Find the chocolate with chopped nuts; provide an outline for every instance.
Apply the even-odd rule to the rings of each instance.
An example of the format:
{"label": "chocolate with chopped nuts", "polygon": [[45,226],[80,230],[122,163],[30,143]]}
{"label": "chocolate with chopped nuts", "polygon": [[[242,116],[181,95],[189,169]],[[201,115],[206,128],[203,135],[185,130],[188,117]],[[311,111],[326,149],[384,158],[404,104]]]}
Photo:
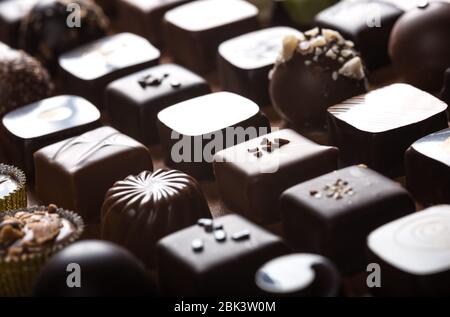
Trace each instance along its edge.
{"label": "chocolate with chopped nuts", "polygon": [[57,210],[53,204],[48,209],[44,208],[33,211],[19,211],[12,215],[0,215],[0,257],[19,257],[22,255],[37,253],[41,252],[45,249],[59,243],[63,243],[69,239],[71,235],[75,233],[76,229],[75,225],[68,220],[62,217],[56,212]]}
{"label": "chocolate with chopped nuts", "polygon": [[280,194],[289,187],[331,171],[337,168],[338,152],[337,148],[317,144],[303,137],[293,130],[285,129],[254,139],[219,152],[214,156],[214,170],[220,195],[225,204],[233,211],[241,214],[255,222],[262,224],[276,223],[280,220],[278,206]]}
{"label": "chocolate with chopped nuts", "polygon": [[408,192],[399,184],[363,166],[352,166],[316,178],[293,187],[283,193],[280,202],[280,210],[285,236],[289,245],[297,251],[320,254],[329,257],[344,274],[355,273],[366,269],[365,254],[366,237],[374,229],[386,223],[415,211],[415,204]]}
{"label": "chocolate with chopped nuts", "polygon": [[[159,241],[157,258],[158,264],[159,283],[162,296],[247,296],[260,295],[261,291],[257,289],[254,280],[255,273],[262,264],[275,257],[289,253],[289,250],[282,239],[237,215],[229,215],[217,218],[213,221],[207,220],[201,220],[198,224],[172,234]],[[204,225],[206,223],[221,229],[206,231]]]}
{"label": "chocolate with chopped nuts", "polygon": [[283,48],[275,66],[270,75],[270,93],[273,105],[282,118],[294,127],[299,128],[309,126],[324,127],[327,108],[346,99],[366,92],[366,81],[365,68],[359,53],[354,47],[354,43],[347,40],[335,30],[315,28],[298,35],[289,35],[283,39]]}

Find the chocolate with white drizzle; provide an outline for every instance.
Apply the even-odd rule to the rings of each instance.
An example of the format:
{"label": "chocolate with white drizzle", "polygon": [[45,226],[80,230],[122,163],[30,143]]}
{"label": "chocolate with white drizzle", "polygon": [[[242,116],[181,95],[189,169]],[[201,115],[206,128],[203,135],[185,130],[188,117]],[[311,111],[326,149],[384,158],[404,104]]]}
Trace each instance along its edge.
{"label": "chocolate with white drizzle", "polygon": [[34,156],[35,162],[35,178],[36,192],[39,199],[46,203],[55,203],[67,209],[75,210],[82,215],[88,223],[99,223],[101,207],[107,190],[117,181],[131,175],[139,173],[144,170],[152,170],[152,162],[150,154],[147,148],[138,142],[110,127],[103,127],[88,132],[77,137],[62,141],[46,147],[36,152]]}

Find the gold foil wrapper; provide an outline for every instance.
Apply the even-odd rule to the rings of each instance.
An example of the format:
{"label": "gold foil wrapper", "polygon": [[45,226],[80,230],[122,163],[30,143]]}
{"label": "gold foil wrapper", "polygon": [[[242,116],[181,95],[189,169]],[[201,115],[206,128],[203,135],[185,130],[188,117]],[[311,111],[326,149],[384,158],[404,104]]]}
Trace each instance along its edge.
{"label": "gold foil wrapper", "polygon": [[[52,246],[45,247],[40,252],[34,253],[24,254],[12,257],[8,255],[0,256],[0,297],[20,297],[31,296],[36,279],[42,268],[52,256],[67,246],[77,241],[84,231],[84,223],[81,217],[76,213],[59,208],[56,212],[63,218],[70,221],[75,227],[74,232],[67,240],[56,243]],[[20,211],[31,212],[48,210],[48,207],[33,207],[31,208],[21,209],[0,213],[0,222],[5,215],[12,215]]]}
{"label": "gold foil wrapper", "polygon": [[4,212],[21,208],[25,208],[27,206],[26,183],[26,178],[24,173],[19,169],[13,166],[2,164],[0,164],[0,174],[9,176],[17,182],[17,188],[12,192],[0,198],[0,212]]}

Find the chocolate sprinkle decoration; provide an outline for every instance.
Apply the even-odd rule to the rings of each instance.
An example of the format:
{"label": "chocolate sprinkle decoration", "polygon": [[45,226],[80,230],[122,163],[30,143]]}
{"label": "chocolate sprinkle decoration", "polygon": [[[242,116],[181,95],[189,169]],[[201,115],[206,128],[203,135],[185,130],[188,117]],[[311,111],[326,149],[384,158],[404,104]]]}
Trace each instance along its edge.
{"label": "chocolate sprinkle decoration", "polygon": [[202,227],[211,226],[212,226],[213,222],[213,220],[208,218],[202,218],[197,221],[197,224]]}
{"label": "chocolate sprinkle decoration", "polygon": [[334,183],[325,185],[321,192],[317,190],[311,190],[309,194],[313,197],[319,199],[324,196],[328,198],[336,200],[340,200],[347,196],[351,196],[355,193],[353,187],[349,186],[348,182],[341,179],[337,179]]}
{"label": "chocolate sprinkle decoration", "polygon": [[214,237],[217,242],[223,242],[225,241],[227,236],[225,231],[223,230],[216,230],[214,233]]}
{"label": "chocolate sprinkle decoration", "polygon": [[191,243],[192,250],[195,252],[199,252],[203,251],[204,247],[204,244],[202,240],[200,239],[194,239]]}
{"label": "chocolate sprinkle decoration", "polygon": [[233,234],[231,238],[235,241],[244,241],[250,239],[250,231],[245,229],[246,230],[242,230]]}

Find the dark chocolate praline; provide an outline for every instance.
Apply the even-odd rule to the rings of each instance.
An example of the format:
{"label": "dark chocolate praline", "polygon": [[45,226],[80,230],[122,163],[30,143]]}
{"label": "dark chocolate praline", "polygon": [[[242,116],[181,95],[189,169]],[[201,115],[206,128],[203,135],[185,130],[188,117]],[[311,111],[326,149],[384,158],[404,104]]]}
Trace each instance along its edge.
{"label": "dark chocolate praline", "polygon": [[[34,291],[34,295],[40,297],[112,297],[151,296],[155,294],[155,285],[149,276],[141,262],[136,259],[129,251],[112,243],[98,240],[85,240],[70,245],[51,258],[42,270],[38,278]],[[78,269],[80,273],[79,285],[75,274]]]}
{"label": "dark chocolate praline", "polygon": [[149,267],[154,265],[154,254],[157,241],[167,235],[196,223],[199,218],[211,218],[211,214],[206,200],[196,180],[187,174],[175,170],[161,169],[154,172],[145,171],[136,176],[132,175],[121,181],[116,182],[112,188],[108,191],[102,208],[102,238],[119,244],[130,250]]}
{"label": "dark chocolate praline", "polygon": [[396,70],[403,80],[417,87],[427,91],[438,92],[442,85],[442,74],[450,65],[450,3],[440,2],[424,2],[426,3],[406,13],[398,20],[393,29],[391,34],[389,46],[389,53]]}
{"label": "dark chocolate praline", "polygon": [[[53,73],[56,71],[59,55],[84,44],[100,38],[106,35],[108,30],[108,20],[99,6],[90,0],[44,0],[36,5],[27,16],[21,24],[19,43],[19,47],[36,57]],[[80,8],[79,17],[80,27],[76,26],[77,20],[73,14],[78,13],[70,9],[72,5],[76,5]]]}
{"label": "dark chocolate praline", "polygon": [[0,49],[0,117],[6,113],[17,108],[48,97],[52,95],[54,88],[53,84],[47,70],[43,67],[39,61],[22,51],[12,50],[7,47]]}
{"label": "dark chocolate praline", "polygon": [[366,92],[366,78],[364,66],[358,52],[354,48],[354,43],[346,40],[337,32],[332,30],[315,28],[297,36],[291,35],[284,38],[282,52],[275,66],[270,75],[270,93],[273,106],[283,119],[296,128],[311,126],[321,127],[325,125],[326,109],[331,106],[353,96]]}

